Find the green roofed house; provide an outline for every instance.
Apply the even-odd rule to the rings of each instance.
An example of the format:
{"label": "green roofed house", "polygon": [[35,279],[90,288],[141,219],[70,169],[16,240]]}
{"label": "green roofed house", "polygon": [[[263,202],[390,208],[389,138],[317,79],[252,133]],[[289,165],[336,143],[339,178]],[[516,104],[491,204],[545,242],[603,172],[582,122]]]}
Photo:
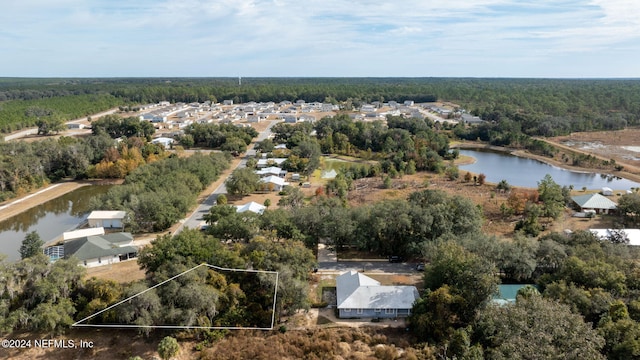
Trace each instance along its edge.
{"label": "green roofed house", "polygon": [[594,194],[589,194],[577,196],[572,197],[572,199],[582,212],[586,210],[592,210],[599,214],[601,213],[606,214],[613,211],[617,208],[617,204],[611,200],[597,193],[592,193]]}
{"label": "green roofed house", "polygon": [[498,286],[499,292],[493,297],[492,301],[494,304],[503,305],[511,303],[515,303],[518,291],[522,288],[529,286],[536,288],[538,287],[534,284],[504,284]]}
{"label": "green roofed house", "polygon": [[129,233],[110,233],[112,234],[88,236],[64,242],[64,257],[76,256],[86,268],[111,264],[131,259],[136,258],[138,253],[137,247],[133,246],[133,236]]}

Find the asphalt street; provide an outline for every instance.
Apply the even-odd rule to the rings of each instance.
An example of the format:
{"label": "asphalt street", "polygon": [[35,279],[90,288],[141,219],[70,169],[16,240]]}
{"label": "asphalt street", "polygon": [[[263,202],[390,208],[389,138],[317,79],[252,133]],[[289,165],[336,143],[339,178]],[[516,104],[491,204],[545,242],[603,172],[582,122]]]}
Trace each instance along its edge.
{"label": "asphalt street", "polygon": [[342,272],[352,270],[367,272],[378,272],[403,274],[408,273],[420,273],[415,270],[416,264],[414,263],[390,263],[387,261],[370,261],[364,260],[362,261],[350,261],[328,262],[319,262],[318,267],[318,272]]}
{"label": "asphalt street", "polygon": [[[210,208],[215,205],[218,195],[228,193],[224,182],[210,194],[203,203],[199,204],[197,208],[190,216],[183,220],[181,226],[172,234],[175,235],[182,231],[185,227],[194,228],[199,228],[202,221],[202,216],[208,213]],[[248,148],[243,158],[236,168],[242,168],[246,166],[246,162],[249,157],[255,156],[256,152],[254,149],[255,143],[262,141],[271,136],[271,128],[278,122],[272,121],[269,126],[258,135],[256,139]]]}

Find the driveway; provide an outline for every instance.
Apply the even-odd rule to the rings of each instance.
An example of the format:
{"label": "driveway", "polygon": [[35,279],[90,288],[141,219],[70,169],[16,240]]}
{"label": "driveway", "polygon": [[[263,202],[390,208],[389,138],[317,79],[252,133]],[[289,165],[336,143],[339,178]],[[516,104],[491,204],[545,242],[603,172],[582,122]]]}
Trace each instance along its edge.
{"label": "driveway", "polygon": [[415,269],[415,263],[390,263],[387,261],[381,261],[362,259],[364,260],[354,261],[353,260],[347,261],[321,262],[319,261],[318,271],[322,273],[341,273],[346,271],[353,270],[369,273],[379,273],[402,274],[414,274],[418,273]]}

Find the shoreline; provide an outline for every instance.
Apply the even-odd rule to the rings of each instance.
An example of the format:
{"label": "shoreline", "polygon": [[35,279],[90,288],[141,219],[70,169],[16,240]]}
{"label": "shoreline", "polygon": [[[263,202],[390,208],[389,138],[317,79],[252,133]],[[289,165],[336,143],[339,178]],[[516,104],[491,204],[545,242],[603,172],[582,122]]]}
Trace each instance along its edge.
{"label": "shoreline", "polygon": [[[13,198],[0,204],[0,222],[4,221],[45,202],[63,195],[84,186],[90,185],[109,184],[118,184],[124,181],[120,179],[101,179],[97,180],[65,181],[52,184],[36,190],[17,198]],[[588,173],[600,173],[620,177],[632,181],[640,183],[640,175],[626,171],[612,172],[603,172],[597,169],[571,166],[543,156],[532,154],[524,150],[519,150],[491,145],[478,143],[463,143],[459,142],[451,145],[451,149],[469,149],[490,150],[512,155],[536,160],[565,170]],[[474,163],[478,160],[472,157],[464,156],[456,161],[456,165],[465,165]],[[200,196],[207,195],[212,190],[208,187]],[[220,178],[214,184],[218,185]]]}
{"label": "shoreline", "polygon": [[10,199],[0,204],[0,222],[6,221],[11,218],[34,207],[52,199],[59,197],[82,187],[91,185],[114,184],[122,183],[123,180],[115,179],[101,179],[97,180],[62,181],[38,189],[19,197]]}
{"label": "shoreline", "polygon": [[[620,177],[630,181],[640,183],[640,175],[623,170],[614,172],[582,167],[572,166],[544,156],[533,154],[525,150],[514,149],[485,144],[473,143],[456,143],[450,147],[453,149],[490,150],[524,158],[536,160],[558,168],[574,172],[589,173],[596,173]],[[472,162],[465,162],[456,165],[466,165],[476,162],[475,157]]]}

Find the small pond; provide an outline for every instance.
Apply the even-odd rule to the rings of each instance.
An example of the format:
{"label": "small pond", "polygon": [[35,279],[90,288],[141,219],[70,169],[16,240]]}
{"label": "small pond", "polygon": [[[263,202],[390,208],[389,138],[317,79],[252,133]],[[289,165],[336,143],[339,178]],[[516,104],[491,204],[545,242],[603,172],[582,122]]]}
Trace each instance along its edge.
{"label": "small pond", "polygon": [[488,182],[497,183],[504,179],[511,185],[526,187],[538,187],[537,183],[547,174],[551,175],[554,181],[562,186],[568,186],[573,185],[576,190],[585,187],[589,189],[599,189],[607,187],[617,190],[627,190],[633,187],[640,187],[639,183],[611,175],[595,173],[587,173],[572,171],[553,166],[536,160],[516,156],[506,153],[483,150],[460,149],[460,154],[476,158],[476,163],[459,166],[460,170],[478,173],[484,173]]}
{"label": "small pond", "polygon": [[30,209],[0,223],[0,253],[6,255],[8,261],[14,261],[20,259],[19,250],[22,241],[29,232],[36,231],[44,242],[49,241],[74,228],[88,216],[89,203],[91,198],[97,195],[106,193],[112,185],[91,185],[82,187],[59,197],[48,201],[36,207]]}

